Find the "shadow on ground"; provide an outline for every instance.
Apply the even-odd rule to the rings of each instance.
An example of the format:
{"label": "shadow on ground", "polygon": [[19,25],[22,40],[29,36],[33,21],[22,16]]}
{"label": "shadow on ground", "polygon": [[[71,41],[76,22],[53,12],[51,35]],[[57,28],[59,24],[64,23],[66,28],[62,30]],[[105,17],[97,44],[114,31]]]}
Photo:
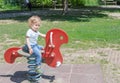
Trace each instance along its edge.
{"label": "shadow on ground", "polygon": [[[10,75],[0,75],[0,77],[9,78],[10,78],[11,82],[17,83],[21,83],[26,80],[27,80],[27,71],[18,71],[16,72],[12,75],[8,74]],[[43,78],[41,79],[46,79],[47,80],[51,83],[52,82],[55,80],[55,76],[44,75],[40,76]]]}
{"label": "shadow on ground", "polygon": [[86,22],[90,21],[91,18],[100,18],[109,16],[107,14],[103,14],[103,11],[113,12],[120,11],[120,7],[83,7],[85,8],[73,9],[69,9],[67,14],[66,15],[62,15],[62,9],[55,9],[57,10],[51,9],[46,9],[27,11],[18,10],[17,12],[17,10],[7,11],[0,12],[0,18],[5,20],[9,20],[10,19],[19,21],[24,22],[22,21],[27,21],[28,18],[33,15],[39,15],[42,19],[42,20],[57,21],[64,21],[68,20],[66,21],[77,22]]}
{"label": "shadow on ground", "polygon": [[[10,12],[5,12],[1,13],[1,17],[3,17],[0,19],[8,20],[10,19],[20,21],[22,22],[27,20],[30,16],[34,15],[38,15],[42,17],[42,20],[57,21],[57,20],[61,21],[65,21],[65,20],[74,22],[83,21],[81,22],[86,22],[90,21],[90,19],[95,17],[96,18],[106,17],[107,15],[101,13],[101,10],[97,9],[89,8],[83,8],[79,9],[70,9],[66,15],[62,15],[62,10],[49,10],[51,9],[42,10],[30,11],[32,12],[28,11],[15,12],[11,11],[13,12],[8,11]],[[19,14],[21,15],[18,15]]]}
{"label": "shadow on ground", "polygon": [[0,75],[0,77],[9,78],[10,78],[11,81],[16,83],[20,83],[25,80],[27,80],[26,72],[27,73],[26,71],[19,71],[15,72],[12,76],[12,74],[6,75]]}

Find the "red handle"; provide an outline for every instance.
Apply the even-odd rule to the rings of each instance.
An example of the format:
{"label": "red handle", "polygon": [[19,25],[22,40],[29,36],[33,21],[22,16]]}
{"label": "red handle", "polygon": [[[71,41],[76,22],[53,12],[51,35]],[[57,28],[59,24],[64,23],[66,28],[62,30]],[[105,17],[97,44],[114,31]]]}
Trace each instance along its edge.
{"label": "red handle", "polygon": [[[66,33],[62,30],[58,29],[51,29],[53,30],[49,30],[46,35],[46,45],[44,49],[45,51],[45,53],[43,53],[43,57],[45,60],[46,64],[47,64],[52,67],[57,67],[61,65],[63,61],[63,59],[62,55],[60,51],[60,47],[63,43],[67,43],[68,41],[68,37]],[[51,44],[55,46],[51,47],[50,46]]]}

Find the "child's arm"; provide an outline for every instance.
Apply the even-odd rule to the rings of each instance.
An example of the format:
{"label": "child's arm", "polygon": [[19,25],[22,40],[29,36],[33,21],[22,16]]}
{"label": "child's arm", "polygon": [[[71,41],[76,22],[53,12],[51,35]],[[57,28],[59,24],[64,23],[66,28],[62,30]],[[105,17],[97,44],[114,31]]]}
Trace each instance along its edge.
{"label": "child's arm", "polygon": [[44,38],[46,37],[46,35],[41,33],[39,33],[40,36]]}
{"label": "child's arm", "polygon": [[26,42],[29,49],[29,53],[32,54],[33,52],[33,51],[30,45],[29,37],[26,37]]}

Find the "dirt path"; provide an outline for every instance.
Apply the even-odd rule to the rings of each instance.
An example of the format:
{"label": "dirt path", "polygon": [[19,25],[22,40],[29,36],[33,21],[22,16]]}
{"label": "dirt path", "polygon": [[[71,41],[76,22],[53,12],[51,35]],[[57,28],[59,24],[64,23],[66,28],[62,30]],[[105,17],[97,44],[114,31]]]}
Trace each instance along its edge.
{"label": "dirt path", "polygon": [[106,14],[110,17],[117,19],[120,19],[120,13],[104,13]]}

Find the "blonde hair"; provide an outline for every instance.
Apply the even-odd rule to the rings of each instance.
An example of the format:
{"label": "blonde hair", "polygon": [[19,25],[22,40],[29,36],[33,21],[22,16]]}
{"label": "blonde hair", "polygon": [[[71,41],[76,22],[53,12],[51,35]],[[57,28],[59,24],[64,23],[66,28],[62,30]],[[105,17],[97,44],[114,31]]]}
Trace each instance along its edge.
{"label": "blonde hair", "polygon": [[32,25],[35,24],[39,24],[40,26],[41,22],[41,18],[38,16],[31,16],[28,20],[28,26],[31,28]]}

